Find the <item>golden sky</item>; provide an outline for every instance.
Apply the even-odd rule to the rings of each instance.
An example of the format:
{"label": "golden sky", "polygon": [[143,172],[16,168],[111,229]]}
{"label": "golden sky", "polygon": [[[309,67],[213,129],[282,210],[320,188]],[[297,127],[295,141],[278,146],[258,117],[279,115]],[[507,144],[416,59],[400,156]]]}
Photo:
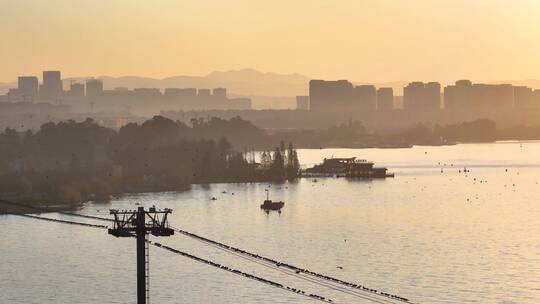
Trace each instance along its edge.
{"label": "golden sky", "polygon": [[478,81],[540,79],[540,0],[326,0],[154,0],[150,1],[128,0],[0,0],[0,81],[14,81],[17,75],[39,75],[43,69],[61,69],[64,76],[136,75],[160,78],[176,75],[203,75],[212,71],[248,68],[281,73],[302,73],[309,77],[374,82],[402,80],[438,80],[443,82],[466,78]]}

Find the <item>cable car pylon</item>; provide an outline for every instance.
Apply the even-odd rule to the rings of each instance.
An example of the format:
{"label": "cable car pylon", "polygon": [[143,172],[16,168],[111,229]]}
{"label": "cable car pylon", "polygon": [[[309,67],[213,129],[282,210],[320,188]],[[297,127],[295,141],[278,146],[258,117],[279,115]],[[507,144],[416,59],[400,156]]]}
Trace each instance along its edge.
{"label": "cable car pylon", "polygon": [[137,241],[137,304],[147,304],[149,292],[149,273],[147,237],[149,233],[155,236],[170,236],[174,234],[174,230],[169,227],[167,219],[168,214],[172,213],[172,209],[165,208],[164,210],[158,210],[154,207],[149,208],[146,212],[142,206],[135,210],[121,210],[111,209],[109,214],[114,215],[113,228],[108,229],[108,233],[116,237],[136,237]]}

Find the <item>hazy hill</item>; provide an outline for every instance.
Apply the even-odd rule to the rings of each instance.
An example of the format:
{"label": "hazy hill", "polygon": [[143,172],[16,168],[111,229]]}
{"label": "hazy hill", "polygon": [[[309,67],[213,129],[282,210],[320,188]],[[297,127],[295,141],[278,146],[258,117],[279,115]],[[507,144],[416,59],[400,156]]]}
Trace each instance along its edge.
{"label": "hazy hill", "polygon": [[255,96],[293,96],[303,94],[307,94],[309,78],[299,74],[288,74],[266,73],[249,69],[221,72],[213,72],[205,76],[174,76],[162,79],[157,79],[133,76],[127,76],[115,78],[106,76],[98,77],[103,80],[105,87],[109,89],[116,87],[126,87],[130,88],[139,87],[150,87],[163,89],[169,87],[177,87],[184,88],[188,87],[205,88],[225,87],[230,92],[238,95]]}

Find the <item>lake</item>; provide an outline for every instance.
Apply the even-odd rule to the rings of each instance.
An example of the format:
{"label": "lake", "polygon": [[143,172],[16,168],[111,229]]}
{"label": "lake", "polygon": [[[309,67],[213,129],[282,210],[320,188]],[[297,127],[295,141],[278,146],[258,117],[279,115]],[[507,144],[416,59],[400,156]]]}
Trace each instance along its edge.
{"label": "lake", "polygon": [[[355,157],[371,160],[395,173],[395,178],[376,180],[350,180],[342,178],[311,178],[283,184],[258,183],[195,185],[190,191],[125,195],[107,204],[89,203],[80,213],[109,217],[107,209],[136,209],[137,203],[147,207],[172,208],[171,225],[218,241],[325,274],[405,297],[416,303],[540,303],[540,142],[501,142],[485,144],[462,144],[451,146],[429,147],[416,146],[410,149],[340,149],[298,150],[300,161],[305,167],[321,162],[324,157]],[[0,287],[0,303],[135,303],[136,285],[135,240],[127,238],[113,238],[104,230],[54,223],[13,216],[0,216]],[[315,301],[190,260],[152,246],[150,252],[150,303],[310,303]],[[291,286],[329,297],[336,303],[372,303],[244,260],[180,235],[152,239],[177,249]],[[285,201],[283,212],[266,214],[259,207],[265,197],[265,189],[269,189],[271,199]],[[47,213],[47,217],[96,223],[103,222]]]}

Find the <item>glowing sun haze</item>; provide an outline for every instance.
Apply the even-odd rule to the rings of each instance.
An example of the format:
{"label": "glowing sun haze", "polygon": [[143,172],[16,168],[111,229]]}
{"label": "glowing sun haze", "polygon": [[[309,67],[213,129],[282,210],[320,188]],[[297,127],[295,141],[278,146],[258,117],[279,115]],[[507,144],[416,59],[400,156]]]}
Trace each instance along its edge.
{"label": "glowing sun haze", "polygon": [[357,81],[431,80],[448,81],[465,78],[481,81],[540,79],[540,1],[532,0],[499,1],[471,0],[434,1],[430,0],[368,0],[278,0],[150,1],[119,0],[103,1],[36,0],[32,1],[2,0],[0,14],[2,41],[0,45],[0,81],[14,81],[18,75],[39,75],[42,69],[60,69],[64,76],[135,75],[160,78],[175,75],[203,75],[215,70],[250,68],[281,73],[299,73],[318,78],[346,78]]}

